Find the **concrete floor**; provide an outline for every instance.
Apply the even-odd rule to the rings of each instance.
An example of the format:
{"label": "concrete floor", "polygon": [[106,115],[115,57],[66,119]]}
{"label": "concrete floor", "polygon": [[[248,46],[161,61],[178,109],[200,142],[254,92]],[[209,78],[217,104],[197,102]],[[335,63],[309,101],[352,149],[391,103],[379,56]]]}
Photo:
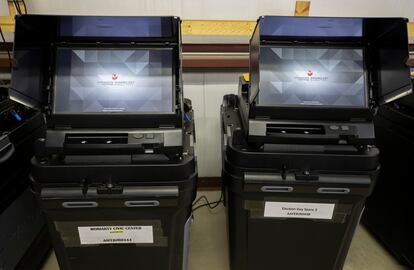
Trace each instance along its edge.
{"label": "concrete floor", "polygon": [[[190,253],[189,264],[189,270],[229,270],[228,251],[228,246],[226,233],[225,212],[224,208],[221,206],[211,211],[206,208],[202,208],[196,211],[192,229]],[[346,264],[343,270],[404,270],[406,268],[398,264],[390,254],[382,248],[361,225],[357,231],[347,258]],[[52,254],[45,264],[42,270],[59,270],[54,254]],[[215,201],[220,196],[219,192],[213,191],[208,192],[199,192],[199,195],[206,195],[211,201]]]}

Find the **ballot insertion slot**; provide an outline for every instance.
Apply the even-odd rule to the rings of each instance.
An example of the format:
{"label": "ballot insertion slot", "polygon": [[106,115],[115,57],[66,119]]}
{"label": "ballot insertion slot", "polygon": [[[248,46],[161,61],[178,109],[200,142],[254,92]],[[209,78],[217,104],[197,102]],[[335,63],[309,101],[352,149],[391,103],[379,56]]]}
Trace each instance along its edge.
{"label": "ballot insertion slot", "polygon": [[67,134],[65,139],[65,143],[68,144],[127,144],[128,142],[128,134]]}
{"label": "ballot insertion slot", "polygon": [[320,134],[325,134],[325,130],[324,126],[320,125],[311,125],[291,124],[267,124],[266,133],[269,136],[281,134],[299,134],[303,135]]}

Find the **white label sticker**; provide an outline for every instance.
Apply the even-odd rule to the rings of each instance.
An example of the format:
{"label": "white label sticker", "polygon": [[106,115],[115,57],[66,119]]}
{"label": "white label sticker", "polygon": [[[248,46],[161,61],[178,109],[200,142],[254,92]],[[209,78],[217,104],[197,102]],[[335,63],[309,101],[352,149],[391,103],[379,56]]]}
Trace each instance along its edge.
{"label": "white label sticker", "polygon": [[320,219],[332,219],[334,212],[335,204],[311,203],[302,203],[280,202],[266,202],[264,216],[267,217],[290,218]]}
{"label": "white label sticker", "polygon": [[105,244],[138,244],[153,243],[153,226],[97,226],[95,227],[78,227],[80,241],[82,245]]}

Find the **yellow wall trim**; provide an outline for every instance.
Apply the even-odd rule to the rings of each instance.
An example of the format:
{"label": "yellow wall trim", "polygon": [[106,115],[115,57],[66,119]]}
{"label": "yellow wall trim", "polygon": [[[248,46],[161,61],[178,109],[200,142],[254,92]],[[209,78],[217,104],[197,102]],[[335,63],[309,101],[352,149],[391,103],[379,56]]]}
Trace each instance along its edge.
{"label": "yellow wall trim", "polygon": [[187,36],[196,35],[224,36],[251,36],[256,25],[256,21],[236,21],[214,20],[184,20],[182,23],[182,34]]}
{"label": "yellow wall trim", "polygon": [[295,14],[295,16],[309,16],[310,12],[311,1],[296,1]]}
{"label": "yellow wall trim", "polygon": [[414,38],[414,22],[412,22],[408,24],[408,28],[409,36],[410,38]]}
{"label": "yellow wall trim", "polygon": [[[14,6],[13,2],[8,1],[9,12],[10,16],[0,16],[0,26],[2,31],[5,32],[14,32],[14,17],[15,17],[17,13]],[[20,9],[21,7],[22,12],[25,12],[23,4],[19,1]]]}

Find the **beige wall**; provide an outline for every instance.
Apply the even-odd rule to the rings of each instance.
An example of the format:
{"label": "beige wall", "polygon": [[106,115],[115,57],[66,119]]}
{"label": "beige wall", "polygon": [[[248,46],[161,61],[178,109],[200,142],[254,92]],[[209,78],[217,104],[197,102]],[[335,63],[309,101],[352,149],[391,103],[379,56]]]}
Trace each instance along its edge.
{"label": "beige wall", "polygon": [[[173,15],[180,16],[185,19],[232,19],[255,20],[260,15],[293,15],[294,10],[295,0],[26,0],[28,8],[31,13],[54,14],[89,14],[112,15]],[[414,0],[312,0],[311,13],[312,16],[403,16],[414,20]]]}
{"label": "beige wall", "polygon": [[189,72],[184,74],[183,78],[184,82],[184,95],[192,100],[195,115],[196,135],[197,140],[196,145],[196,149],[198,161],[199,177],[217,177],[221,175],[221,140],[220,117],[220,107],[222,103],[223,95],[232,93],[236,95],[238,87],[238,79],[241,72]]}

